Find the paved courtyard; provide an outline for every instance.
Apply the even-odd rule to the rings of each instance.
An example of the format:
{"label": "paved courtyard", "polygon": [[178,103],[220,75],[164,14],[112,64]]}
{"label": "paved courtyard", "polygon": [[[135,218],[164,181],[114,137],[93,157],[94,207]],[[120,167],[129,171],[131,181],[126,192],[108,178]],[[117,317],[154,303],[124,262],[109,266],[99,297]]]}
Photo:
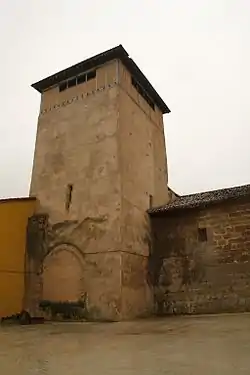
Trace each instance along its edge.
{"label": "paved courtyard", "polygon": [[202,375],[237,375],[250,373],[250,314],[235,315],[202,316],[196,317],[177,317],[154,320],[132,322],[99,324],[91,323],[46,324],[39,326],[20,327],[8,326],[0,328],[0,373],[11,375],[45,374],[52,375],[93,375],[97,374],[106,375],[144,374],[153,375],[169,374]]}

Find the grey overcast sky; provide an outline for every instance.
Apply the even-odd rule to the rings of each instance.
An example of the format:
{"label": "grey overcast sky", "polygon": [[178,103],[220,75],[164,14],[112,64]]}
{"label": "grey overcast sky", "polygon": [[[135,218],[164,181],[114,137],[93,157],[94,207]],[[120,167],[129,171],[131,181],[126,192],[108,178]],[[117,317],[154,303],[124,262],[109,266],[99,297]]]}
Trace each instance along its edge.
{"label": "grey overcast sky", "polygon": [[122,43],[173,112],[164,117],[169,171],[169,185],[179,193],[183,194],[250,183],[250,28],[250,0],[91,0],[0,0],[0,25],[1,67],[0,102],[1,117],[0,128],[0,198],[28,195],[36,132],[40,95],[30,87],[31,83],[114,46]]}

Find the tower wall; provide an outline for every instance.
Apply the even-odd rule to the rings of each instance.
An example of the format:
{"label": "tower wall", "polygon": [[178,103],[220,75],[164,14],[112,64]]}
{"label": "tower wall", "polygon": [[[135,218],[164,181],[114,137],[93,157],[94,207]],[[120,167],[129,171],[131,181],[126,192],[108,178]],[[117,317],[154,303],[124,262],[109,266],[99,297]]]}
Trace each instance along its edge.
{"label": "tower wall", "polygon": [[[46,237],[46,244],[38,251],[37,260],[29,262],[32,269],[33,278],[29,283],[27,304],[34,308],[38,299],[48,299],[43,292],[43,278],[48,274],[51,279],[56,281],[56,263],[52,274],[42,269],[39,277],[35,277],[38,268],[46,266],[46,257],[60,246],[69,246],[75,248],[76,253],[80,253],[82,266],[81,287],[77,289],[79,300],[86,294],[88,298],[89,315],[94,319],[118,319],[120,308],[120,245],[121,241],[120,230],[121,182],[118,155],[117,131],[118,103],[118,87],[115,83],[117,78],[116,65],[115,61],[97,69],[96,78],[78,86],[59,92],[58,86],[47,91],[42,95],[40,117],[39,115],[35,155],[30,194],[38,197],[40,208],[38,212],[48,214],[49,219]],[[72,200],[70,208],[66,210],[67,189],[68,185],[72,185]],[[52,256],[50,264],[55,263],[57,258]],[[52,289],[58,287],[51,282]],[[64,293],[60,293],[61,299]]]}
{"label": "tower wall", "polygon": [[115,60],[96,69],[96,78],[85,83],[60,92],[57,86],[42,93],[41,112],[39,116],[35,155],[30,194],[39,200],[38,220],[41,213],[46,215],[46,225],[30,231],[35,239],[28,253],[28,266],[30,275],[27,284],[26,305],[32,310],[36,309],[39,300],[49,299],[50,295],[64,297],[63,291],[52,293],[47,285],[51,282],[51,288],[60,288],[59,269],[64,270],[59,265],[72,261],[67,268],[67,276],[77,268],[72,285],[78,285],[74,291],[65,290],[65,299],[73,294],[77,300],[87,299],[87,314],[92,319],[106,319],[117,320],[149,314],[152,308],[152,291],[147,279],[147,261],[150,249],[150,234],[148,217],[146,212],[152,199],[154,204],[166,203],[168,198],[167,189],[165,148],[163,131],[162,114],[156,107],[153,111],[132,85],[130,74],[120,61]]}
{"label": "tower wall", "polygon": [[152,310],[152,292],[147,277],[147,267],[150,248],[150,230],[147,211],[151,203],[156,204],[166,203],[168,199],[167,185],[166,162],[165,150],[162,115],[156,106],[154,111],[131,83],[131,75],[123,65],[119,62],[119,76],[120,80],[119,103],[118,136],[121,182],[121,212],[122,224],[121,228],[122,248],[122,315],[128,317],[147,314]]}

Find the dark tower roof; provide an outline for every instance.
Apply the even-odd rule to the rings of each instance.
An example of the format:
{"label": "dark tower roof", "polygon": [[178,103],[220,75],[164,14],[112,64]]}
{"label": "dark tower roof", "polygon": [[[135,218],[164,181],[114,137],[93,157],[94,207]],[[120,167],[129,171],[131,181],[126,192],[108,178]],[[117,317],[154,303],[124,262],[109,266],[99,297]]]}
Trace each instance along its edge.
{"label": "dark tower roof", "polygon": [[33,84],[31,86],[41,93],[50,87],[58,84],[62,81],[96,67],[104,64],[112,60],[117,59],[121,60],[125,66],[151,98],[159,108],[163,114],[170,112],[169,108],[153,87],[145,76],[133,60],[129,56],[127,52],[122,45],[113,48],[95,56],[87,59],[79,63],[59,72],[48,77]]}

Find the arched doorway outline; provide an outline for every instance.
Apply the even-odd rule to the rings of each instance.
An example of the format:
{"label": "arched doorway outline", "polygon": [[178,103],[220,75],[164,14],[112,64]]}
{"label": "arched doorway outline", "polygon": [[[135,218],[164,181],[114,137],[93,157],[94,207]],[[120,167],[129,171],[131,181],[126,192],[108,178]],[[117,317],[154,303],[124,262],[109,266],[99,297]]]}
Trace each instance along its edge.
{"label": "arched doorway outline", "polygon": [[[46,298],[44,299],[43,290],[44,292],[44,283],[45,281],[44,276],[45,278],[48,271],[49,273],[50,265],[48,268],[45,266],[46,262],[50,262],[50,257],[53,263],[53,257],[57,257],[58,256],[60,257],[59,253],[67,253],[73,256],[73,258],[77,263],[79,268],[78,269],[78,275],[82,275],[82,274],[84,267],[84,256],[80,250],[75,246],[74,245],[63,242],[62,243],[58,243],[51,247],[47,254],[44,257],[41,266],[42,266],[41,273],[41,288],[42,286],[41,292],[42,300],[47,300]],[[82,283],[82,278],[81,276],[78,280]],[[81,298],[80,294],[79,296],[79,300]],[[79,290],[80,292],[81,288],[81,286]],[[45,291],[46,295],[48,294]],[[51,288],[47,289],[47,291]],[[73,290],[75,289],[70,289]]]}
{"label": "arched doorway outline", "polygon": [[82,266],[83,268],[84,264],[84,255],[80,249],[77,246],[70,243],[64,242],[59,242],[61,243],[57,243],[52,246],[45,255],[42,260],[42,267],[44,263],[46,259],[46,258],[57,253],[61,251],[67,251],[74,255]]}

